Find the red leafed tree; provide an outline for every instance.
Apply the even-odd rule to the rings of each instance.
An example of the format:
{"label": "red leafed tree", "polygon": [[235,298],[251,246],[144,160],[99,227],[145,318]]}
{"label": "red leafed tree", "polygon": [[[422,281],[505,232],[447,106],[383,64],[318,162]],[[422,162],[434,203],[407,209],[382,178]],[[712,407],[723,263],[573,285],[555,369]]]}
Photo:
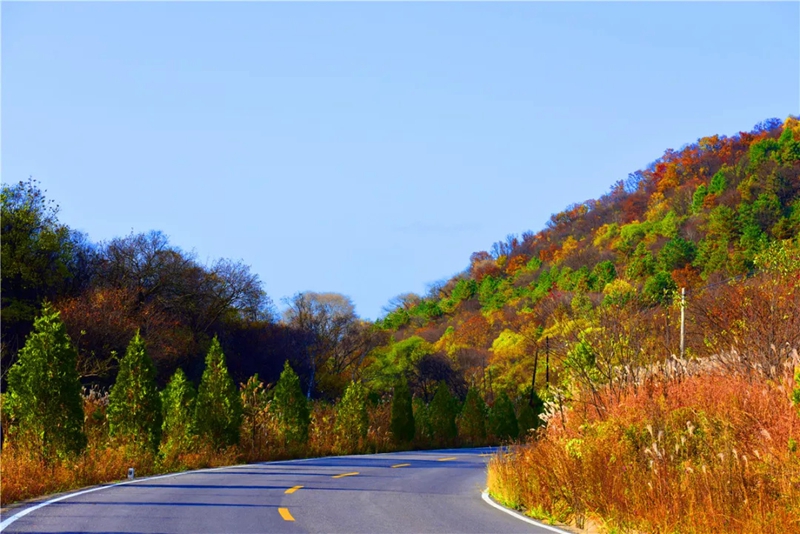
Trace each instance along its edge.
{"label": "red leafed tree", "polygon": [[151,304],[137,305],[136,295],[128,288],[91,288],[76,297],[59,302],[57,306],[70,336],[78,351],[78,363],[80,376],[109,381],[115,369],[114,353],[121,355],[136,332],[139,328],[156,365],[170,365],[180,357],[186,355],[193,338],[179,322]]}
{"label": "red leafed tree", "polygon": [[689,288],[699,287],[703,282],[699,270],[690,265],[686,265],[683,268],[672,271],[671,275],[678,288],[684,287]]}
{"label": "red leafed tree", "polygon": [[501,269],[493,259],[488,259],[473,264],[471,268],[471,275],[479,284],[486,276],[492,276],[496,277],[501,274]]}
{"label": "red leafed tree", "polygon": [[524,267],[527,263],[529,259],[526,255],[518,255],[511,258],[506,265],[505,268],[506,273],[510,275],[514,275],[518,271]]}
{"label": "red leafed tree", "polygon": [[481,313],[474,313],[455,329],[455,342],[460,345],[465,345],[476,348],[488,348],[492,340],[491,326]]}

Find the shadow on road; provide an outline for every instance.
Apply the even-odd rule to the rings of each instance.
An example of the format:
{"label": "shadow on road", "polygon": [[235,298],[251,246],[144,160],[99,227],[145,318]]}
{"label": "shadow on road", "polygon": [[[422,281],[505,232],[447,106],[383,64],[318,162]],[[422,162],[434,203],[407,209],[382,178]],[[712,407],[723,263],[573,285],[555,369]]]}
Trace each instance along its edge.
{"label": "shadow on road", "polygon": [[278,505],[246,504],[210,503],[206,502],[191,503],[179,502],[140,502],[110,501],[106,502],[100,501],[62,501],[50,504],[50,506],[73,506],[94,505],[117,506],[158,506],[181,507],[223,507],[246,508],[278,508]]}
{"label": "shadow on road", "polygon": [[184,489],[222,489],[245,490],[286,490],[286,485],[276,486],[252,485],[221,485],[199,484],[138,484],[119,486],[120,489],[126,490],[130,490],[138,488],[160,488],[169,489],[173,488]]}

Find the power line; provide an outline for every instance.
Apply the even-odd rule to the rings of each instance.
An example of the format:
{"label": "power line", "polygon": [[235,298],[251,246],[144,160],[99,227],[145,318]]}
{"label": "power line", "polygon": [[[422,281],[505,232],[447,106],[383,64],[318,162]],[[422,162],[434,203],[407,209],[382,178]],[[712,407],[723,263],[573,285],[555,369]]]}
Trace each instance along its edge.
{"label": "power line", "polygon": [[732,281],[737,280],[744,278],[750,278],[757,273],[755,270],[751,270],[746,273],[740,274],[721,281],[694,288],[688,288],[688,292],[693,292],[726,284]]}

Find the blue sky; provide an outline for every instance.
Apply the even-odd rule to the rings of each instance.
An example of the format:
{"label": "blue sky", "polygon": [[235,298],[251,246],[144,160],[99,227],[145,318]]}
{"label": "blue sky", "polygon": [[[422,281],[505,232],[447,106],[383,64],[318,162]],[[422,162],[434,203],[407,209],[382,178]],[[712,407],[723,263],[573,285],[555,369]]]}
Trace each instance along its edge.
{"label": "blue sky", "polygon": [[425,293],[426,285],[465,269],[471,252],[485,250],[508,234],[541,229],[551,214],[572,203],[600,196],[616,181],[647,165],[665,151],[714,133],[730,135],[766,119],[800,113],[800,3],[788,3],[181,3],[2,3],[2,180],[7,183],[35,176],[61,206],[61,220],[99,242],[135,231],[162,230],[177,245],[207,260],[224,257],[245,261],[258,273],[275,303],[302,290],[342,292],[352,298],[361,317],[375,319],[391,297],[406,292]]}

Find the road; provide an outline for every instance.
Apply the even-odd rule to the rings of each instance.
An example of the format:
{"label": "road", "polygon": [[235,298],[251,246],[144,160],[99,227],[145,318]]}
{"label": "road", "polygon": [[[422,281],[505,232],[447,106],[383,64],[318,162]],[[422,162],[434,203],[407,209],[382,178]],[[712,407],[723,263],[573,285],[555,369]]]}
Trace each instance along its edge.
{"label": "road", "polygon": [[36,509],[8,524],[3,532],[76,533],[167,533],[174,534],[251,533],[472,533],[553,532],[547,528],[529,524],[492,507],[481,499],[486,477],[487,449],[457,449],[323,458],[245,465],[140,480],[71,496]]}

